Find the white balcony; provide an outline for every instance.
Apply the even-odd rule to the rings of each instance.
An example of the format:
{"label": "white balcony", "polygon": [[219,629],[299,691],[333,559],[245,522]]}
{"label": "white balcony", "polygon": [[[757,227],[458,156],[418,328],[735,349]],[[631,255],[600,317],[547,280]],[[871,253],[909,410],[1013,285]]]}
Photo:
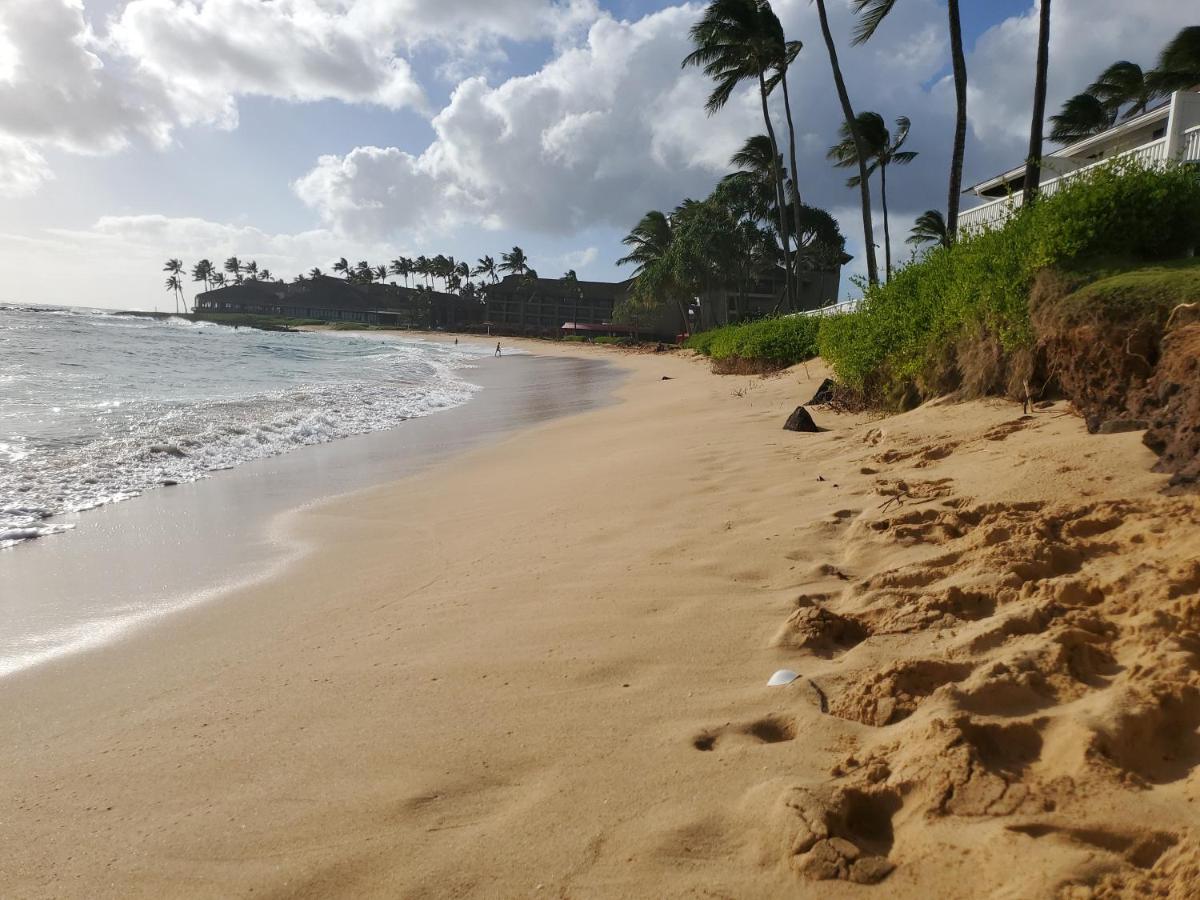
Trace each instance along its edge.
{"label": "white balcony", "polygon": [[[1164,165],[1169,161],[1200,162],[1200,92],[1180,91],[1172,94],[1169,103],[1098,135],[1086,139],[1048,156],[1042,161],[1044,171],[1061,173],[1040,182],[1038,194],[1050,197],[1066,184],[1098,166],[1123,158],[1136,160],[1148,166]],[[958,221],[958,233],[963,234],[988,229],[1006,221],[1022,204],[1023,198],[1020,189],[1014,189],[1010,196],[1003,196],[961,212]],[[1024,174],[1024,166],[980,184],[976,189],[998,190]],[[1154,132],[1163,135],[1151,140],[1143,139]],[[1160,130],[1153,127],[1160,122],[1165,124]]]}

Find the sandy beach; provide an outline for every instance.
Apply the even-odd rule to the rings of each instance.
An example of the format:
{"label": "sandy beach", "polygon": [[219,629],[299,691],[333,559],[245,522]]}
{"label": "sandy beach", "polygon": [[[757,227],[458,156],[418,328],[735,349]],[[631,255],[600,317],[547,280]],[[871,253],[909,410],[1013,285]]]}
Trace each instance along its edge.
{"label": "sandy beach", "polygon": [[[514,897],[991,897],[1194,896],[1200,877],[1196,829],[1200,756],[1200,511],[1195,496],[1168,496],[1138,433],[1091,436],[1063,402],[1032,411],[1005,401],[936,402],[888,419],[813,409],[822,434],[783,432],[782,421],[826,376],[819,360],[769,378],[717,377],[692,357],[536,344],[537,351],[603,357],[627,371],[613,405],[532,427],[445,460],[409,478],[291,515],[276,526],[312,551],[268,581],[178,613],[111,646],[0,680],[2,894],[7,897],[265,896]],[[802,676],[784,687],[766,686],[780,667]]]}

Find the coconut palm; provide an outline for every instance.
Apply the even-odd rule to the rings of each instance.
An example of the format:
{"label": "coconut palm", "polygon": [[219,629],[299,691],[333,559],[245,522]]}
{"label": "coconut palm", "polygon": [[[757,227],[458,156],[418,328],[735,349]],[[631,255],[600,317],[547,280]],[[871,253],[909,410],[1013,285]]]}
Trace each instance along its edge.
{"label": "coconut palm", "polygon": [[411,261],[402,257],[397,257],[390,262],[389,267],[390,273],[398,277],[404,278],[405,286],[408,287],[408,279],[411,272]]}
{"label": "coconut palm", "polygon": [[219,289],[225,287],[227,282],[226,275],[222,272],[213,272],[210,277],[211,282],[215,289]]}
{"label": "coconut palm", "polygon": [[269,269],[264,269],[257,273],[257,279],[264,281],[272,281],[272,274]]}
{"label": "coconut palm", "polygon": [[1123,117],[1128,118],[1145,111],[1154,96],[1154,89],[1146,74],[1138,64],[1124,60],[1112,63],[1085,92],[1099,99],[1109,113],[1109,125],[1113,124],[1122,116],[1121,109],[1126,106]]}
{"label": "coconut palm", "polygon": [[939,210],[931,209],[924,212],[917,217],[906,243],[916,246],[932,242],[948,247],[950,242],[947,230],[947,224]]}
{"label": "coconut palm", "polygon": [[[683,61],[682,66],[696,65],[717,83],[706,102],[706,111],[711,115],[723,108],[738,85],[745,80],[757,81],[762,113],[771,147],[771,159],[779,158],[778,143],[768,106],[770,72],[787,69],[788,53],[778,21],[768,3],[757,0],[711,0],[701,17],[691,28],[690,35],[695,48]],[[780,233],[785,261],[790,258],[790,233],[787,218],[783,169],[776,164],[773,171]],[[785,265],[786,292],[789,298],[794,296],[790,265]]]}
{"label": "coconut palm", "polygon": [[730,163],[737,171],[725,176],[724,182],[743,190],[738,196],[746,205],[746,213],[756,220],[769,222],[773,219],[778,220],[776,205],[779,197],[774,190],[773,175],[776,166],[782,165],[782,155],[776,155],[773,162],[771,157],[772,145],[767,135],[758,135],[747,139],[739,150],[731,156]]}
{"label": "coconut palm", "polygon": [[204,282],[206,292],[209,286],[214,267],[212,262],[206,259],[202,259],[194,265],[191,274],[192,280],[198,282]]}
{"label": "coconut palm", "polygon": [[[884,228],[886,272],[889,279],[892,271],[886,173],[888,166],[893,164],[904,165],[913,161],[918,153],[901,149],[906,141],[910,130],[910,120],[903,116],[896,118],[894,134],[889,132],[881,116],[873,112],[862,112],[856,118],[857,131],[860,139],[857,143],[844,123],[840,128],[841,141],[828,150],[828,156],[839,167],[849,167],[859,165],[858,148],[865,146],[869,155],[869,163],[866,168],[868,177],[876,171],[880,173],[880,189]],[[857,186],[859,176],[852,176],[847,183],[851,186]]]}
{"label": "coconut palm", "polygon": [[[946,223],[947,232],[951,240],[956,232],[959,208],[967,126],[967,76],[959,10],[959,0],[948,0],[948,19],[952,64],[956,101],[956,120],[950,171]],[[860,16],[851,44],[858,45],[870,39],[882,22],[895,6],[896,0],[853,0],[856,13]]]}
{"label": "coconut palm", "polygon": [[[165,286],[166,290],[173,293],[176,301],[176,313],[179,314],[179,304],[182,293],[182,287],[180,277],[176,274],[171,274],[165,281]],[[184,309],[186,310],[186,303]]]}
{"label": "coconut palm", "polygon": [[1051,4],[1051,0],[1040,0],[1040,13],[1038,46],[1036,64],[1033,108],[1023,193],[1023,204],[1027,206],[1036,199],[1040,181],[1047,82]]}
{"label": "coconut palm", "polygon": [[572,319],[573,329],[573,334],[577,335],[579,321],[578,317],[579,309],[579,304],[582,297],[582,289],[574,269],[569,269],[562,277],[565,289],[574,300]]}
{"label": "coconut palm", "polygon": [[318,278],[323,277],[323,273],[321,269],[317,267],[315,267],[308,272],[308,276],[310,280],[314,280]]}
{"label": "coconut palm", "polygon": [[621,240],[623,244],[632,248],[628,254],[616,261],[618,265],[634,264],[633,278],[641,276],[648,266],[664,258],[673,240],[672,223],[662,211],[653,210],[646,213],[626,237]]}
{"label": "coconut palm", "polygon": [[859,186],[868,280],[871,285],[878,283],[878,271],[874,240],[869,179],[866,169],[868,156],[866,147],[861,145],[861,139],[857,132],[856,118],[839,64],[836,48],[830,28],[824,0],[815,0],[822,32],[830,62],[846,129],[857,145],[856,159],[859,170]]}
{"label": "coconut palm", "polygon": [[1099,98],[1089,93],[1081,93],[1068,98],[1059,114],[1050,117],[1051,126],[1050,139],[1065,145],[1099,133],[1111,126],[1110,112]]}
{"label": "coconut palm", "polygon": [[528,258],[522,249],[518,246],[514,246],[511,251],[502,254],[501,264],[497,267],[498,271],[521,275],[529,272]]}
{"label": "coconut palm", "polygon": [[1182,28],[1162,51],[1155,69],[1148,77],[1151,87],[1157,95],[1164,95],[1179,90],[1185,90],[1200,84],[1200,24]]}
{"label": "coconut palm", "polygon": [[353,274],[353,271],[349,262],[345,257],[340,257],[332,266],[333,273],[341,273],[346,280],[350,280]]}
{"label": "coconut palm", "polygon": [[223,263],[224,271],[230,275],[236,283],[241,283],[243,279],[242,276],[242,263],[236,256],[232,256]]}
{"label": "coconut palm", "polygon": [[425,255],[419,255],[414,264],[414,271],[418,274],[425,277],[427,288],[429,285],[429,281],[431,273],[431,262]]}
{"label": "coconut palm", "polygon": [[493,284],[498,281],[497,270],[497,265],[494,259],[489,255],[485,255],[477,260],[477,264],[470,273],[475,276],[485,276],[489,278]]}

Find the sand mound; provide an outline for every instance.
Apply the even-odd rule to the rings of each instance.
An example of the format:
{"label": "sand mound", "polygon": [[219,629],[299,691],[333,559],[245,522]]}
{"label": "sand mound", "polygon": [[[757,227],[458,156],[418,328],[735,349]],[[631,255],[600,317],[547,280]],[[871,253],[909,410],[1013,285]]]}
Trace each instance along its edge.
{"label": "sand mound", "polygon": [[[787,835],[791,867],[808,878],[864,880],[855,865],[868,858],[873,878],[910,863],[902,848],[922,846],[931,820],[1008,822],[996,840],[1091,850],[1053,874],[1013,875],[1019,889],[1075,897],[1125,896],[1138,891],[1182,897],[1197,872],[1197,841],[1183,820],[1151,827],[1152,816],[1124,816],[1155,789],[1196,792],[1195,768],[1200,761],[1200,546],[1200,509],[1193,500],[1160,496],[1069,501],[1019,498],[979,501],[953,491],[958,477],[929,478],[928,468],[967,457],[1027,426],[1018,419],[1012,426],[912,442],[867,435],[875,494],[890,498],[843,535],[845,559],[881,561],[873,570],[860,564],[843,588],[808,599],[784,622],[777,645],[865,666],[838,673],[826,686],[831,714],[872,729],[865,748],[843,757],[827,783],[792,787],[782,801],[796,816]],[[1124,827],[1079,825],[1117,807]],[[923,472],[913,480],[888,466]]]}

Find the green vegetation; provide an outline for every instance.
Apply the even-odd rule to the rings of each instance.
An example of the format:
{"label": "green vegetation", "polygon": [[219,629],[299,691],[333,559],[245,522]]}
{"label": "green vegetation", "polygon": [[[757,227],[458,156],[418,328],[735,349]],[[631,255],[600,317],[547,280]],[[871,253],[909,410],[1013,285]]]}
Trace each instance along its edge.
{"label": "green vegetation", "polygon": [[1060,192],[1016,213],[1003,227],[964,237],[950,247],[934,247],[922,259],[898,271],[891,282],[868,288],[860,311],[823,320],[818,345],[839,381],[874,404],[893,405],[897,397],[937,393],[957,342],[986,335],[996,341],[1004,354],[1034,347],[1029,298],[1035,275],[1051,267],[1073,272],[1080,283],[1094,279],[1103,260],[1128,260],[1131,266],[1183,256],[1200,241],[1200,170],[1182,166],[1157,171],[1120,160],[1067,184]]}
{"label": "green vegetation", "polygon": [[789,316],[778,318],[770,318],[719,328],[691,336],[683,345],[710,357],[719,371],[769,371],[787,367],[815,356],[821,319],[807,316]]}
{"label": "green vegetation", "polygon": [[890,282],[868,287],[858,312],[821,318],[791,316],[730,326],[691,336],[684,345],[712,358],[718,371],[762,371],[789,366],[819,354],[829,362],[839,382],[870,405],[894,407],[964,384],[996,390],[997,378],[974,379],[968,371],[982,346],[1004,366],[1023,353],[1029,367],[1038,342],[1031,314],[1031,299],[1039,320],[1046,323],[1154,321],[1160,328],[1174,306],[1200,297],[1200,261],[1180,258],[1200,242],[1200,170],[1190,166],[1148,169],[1121,159],[1068,183],[1060,192],[1019,211],[1002,227],[965,236],[950,246],[934,246],[919,260],[896,271]]}
{"label": "green vegetation", "polygon": [[1085,274],[1097,279],[1070,293],[1054,304],[1054,316],[1063,323],[1094,321],[1133,323],[1144,322],[1162,327],[1176,306],[1200,299],[1200,258],[1190,258],[1113,273],[1124,266],[1105,266],[1092,269]]}

